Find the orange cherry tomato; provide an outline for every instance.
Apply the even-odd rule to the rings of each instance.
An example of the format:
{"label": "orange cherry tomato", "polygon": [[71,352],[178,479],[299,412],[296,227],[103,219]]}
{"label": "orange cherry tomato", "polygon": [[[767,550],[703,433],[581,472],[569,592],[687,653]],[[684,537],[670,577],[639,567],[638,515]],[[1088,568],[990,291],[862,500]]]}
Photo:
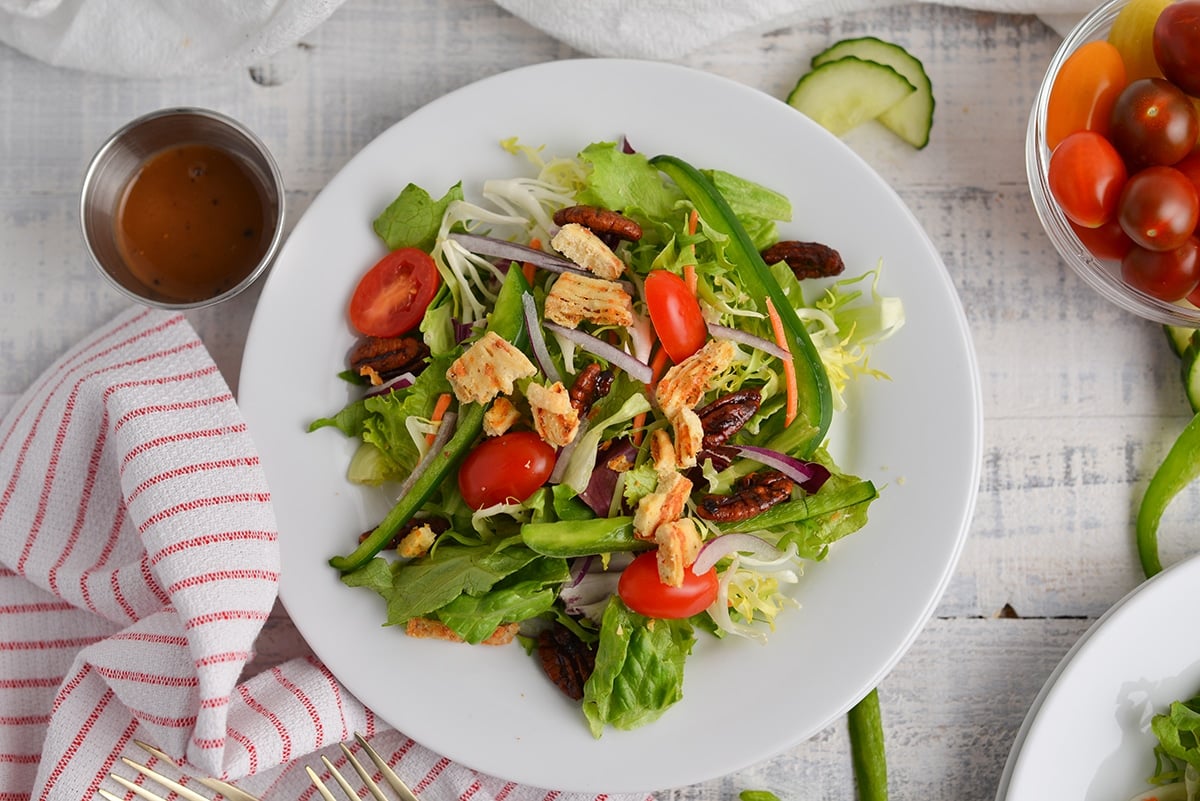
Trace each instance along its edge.
{"label": "orange cherry tomato", "polygon": [[1120,53],[1115,46],[1106,41],[1095,41],[1083,45],[1064,61],[1052,86],[1048,103],[1046,129],[1047,145],[1051,150],[1072,133],[1084,130],[1094,131],[1106,136],[1114,103],[1126,83],[1126,69]]}
{"label": "orange cherry tomato", "polygon": [[686,618],[699,613],[710,606],[717,596],[719,579],[714,567],[699,576],[689,567],[684,569],[684,579],[681,586],[675,587],[664,584],[659,578],[656,549],[639,554],[622,573],[618,581],[618,594],[622,601],[634,611],[647,617],[666,619]]}
{"label": "orange cherry tomato", "polygon": [[431,255],[415,248],[401,248],[387,254],[361,278],[351,298],[348,309],[350,320],[355,329],[366,336],[383,337],[399,336],[415,328],[422,319],[439,286],[439,274]]}

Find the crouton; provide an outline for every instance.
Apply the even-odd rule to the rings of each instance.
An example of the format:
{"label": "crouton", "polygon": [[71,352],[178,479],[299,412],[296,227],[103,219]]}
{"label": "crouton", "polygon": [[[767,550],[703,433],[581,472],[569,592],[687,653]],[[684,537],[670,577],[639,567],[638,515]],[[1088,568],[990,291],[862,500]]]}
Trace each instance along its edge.
{"label": "crouton", "polygon": [[656,558],[660,580],[666,585],[677,587],[683,585],[684,571],[695,562],[703,543],[701,535],[694,521],[690,517],[681,519],[664,523],[657,528],[654,539],[658,546]]}
{"label": "crouton", "polygon": [[613,280],[619,278],[625,267],[624,263],[597,235],[587,228],[577,223],[567,223],[561,227],[551,240],[552,247],[577,264],[600,278]]}
{"label": "crouton", "polygon": [[504,396],[499,396],[493,401],[491,406],[485,413],[483,420],[483,430],[485,435],[493,437],[502,435],[520,420],[520,412],[513,403]]}
{"label": "crouton", "polygon": [[427,554],[437,537],[429,523],[412,528],[400,541],[396,549],[399,556],[407,558],[414,558]]}
{"label": "crouton", "polygon": [[[406,634],[413,637],[440,639],[455,642],[463,642],[462,638],[452,629],[441,621],[420,617],[415,617],[408,620],[406,624]],[[518,630],[518,623],[502,624],[487,638],[481,642],[485,645],[504,645],[512,642]]]}
{"label": "crouton", "polygon": [[635,536],[640,539],[653,540],[657,530],[662,524],[679,520],[692,489],[692,482],[680,473],[673,471],[660,473],[656,489],[640,499],[634,514],[633,526]]}
{"label": "crouton", "polygon": [[556,279],[545,301],[544,312],[546,319],[569,328],[575,328],[584,320],[601,325],[629,325],[633,323],[632,298],[618,282],[565,272]]}
{"label": "crouton", "polygon": [[446,374],[457,398],[460,403],[474,402],[487,403],[499,394],[507,395],[513,393],[513,381],[536,375],[537,369],[520,350],[490,330],[452,363]]}
{"label": "crouton", "polygon": [[693,468],[697,463],[699,453],[703,446],[704,431],[702,422],[697,413],[690,408],[684,407],[677,410],[669,419],[673,429],[674,435],[675,466],[681,469]]}
{"label": "crouton", "polygon": [[530,383],[526,390],[526,397],[529,403],[535,430],[544,441],[555,447],[562,447],[573,441],[579,429],[580,423],[578,412],[571,403],[569,393],[561,382],[556,382],[549,387],[536,383]]}
{"label": "crouton", "polygon": [[655,389],[656,401],[670,419],[680,408],[692,409],[699,403],[709,388],[712,379],[729,367],[735,355],[735,346],[727,340],[710,339],[700,350],[667,370]]}

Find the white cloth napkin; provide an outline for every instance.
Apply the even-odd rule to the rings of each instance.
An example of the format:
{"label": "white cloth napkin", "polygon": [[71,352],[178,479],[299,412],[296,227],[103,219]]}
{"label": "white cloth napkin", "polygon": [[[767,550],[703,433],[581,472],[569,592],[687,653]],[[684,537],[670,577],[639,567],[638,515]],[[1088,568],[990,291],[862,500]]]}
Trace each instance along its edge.
{"label": "white cloth napkin", "polygon": [[[0,0],[0,41],[36,58],[57,66],[129,76],[171,76],[252,64],[290,46],[325,20],[345,0],[34,0]],[[576,2],[548,2],[544,0],[495,0],[501,7],[585,54],[597,56],[669,59],[681,57],[737,33],[758,31],[902,2],[906,0],[615,0]],[[960,0],[963,6],[999,12],[1037,14],[1062,34],[1097,3],[1093,0]]]}
{"label": "white cloth napkin", "polygon": [[320,749],[339,767],[347,762],[335,744],[361,731],[425,800],[530,801],[597,799],[518,786],[452,763],[386,726],[349,694],[317,660],[300,658],[268,670],[255,670],[253,645],[276,600],[280,562],[271,499],[252,440],[228,387],[184,316],[137,307],[126,312],[67,352],[11,407],[0,426],[0,800],[78,801],[96,797],[97,786],[125,795],[106,775],[115,768],[131,779],[138,775],[118,763],[121,755],[146,762],[134,739],[155,744],[198,774],[232,779],[268,801],[312,798],[304,765],[317,766]]}
{"label": "white cloth napkin", "polygon": [[[739,33],[761,32],[815,19],[905,3],[909,0],[716,0],[590,0],[586,2],[550,3],[539,0],[494,0],[499,5],[535,27],[585,53],[596,56],[656,59],[673,59],[689,54]],[[951,0],[942,4],[1005,13],[1037,14],[1060,33],[1066,32],[1097,4],[1098,0]]]}

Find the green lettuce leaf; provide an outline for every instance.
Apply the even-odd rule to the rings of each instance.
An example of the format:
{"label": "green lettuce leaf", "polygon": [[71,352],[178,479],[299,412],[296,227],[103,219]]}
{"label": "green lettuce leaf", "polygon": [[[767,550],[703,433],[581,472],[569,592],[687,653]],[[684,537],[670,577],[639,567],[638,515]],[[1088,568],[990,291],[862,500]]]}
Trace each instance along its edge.
{"label": "green lettuce leaf", "polygon": [[627,154],[613,142],[589,144],[580,154],[580,158],[592,167],[586,186],[578,195],[577,202],[621,211],[640,221],[662,220],[671,216],[682,195],[676,188],[665,182],[657,169],[649,164],[648,158],[639,153]]}
{"label": "green lettuce leaf", "polygon": [[566,559],[541,558],[531,562],[513,574],[499,581],[488,591],[479,595],[461,595],[436,611],[436,616],[469,643],[478,643],[490,636],[497,627],[506,623],[523,621],[540,615],[550,610],[556,600],[559,588],[569,577]]}
{"label": "green lettuce leaf", "polygon": [[435,201],[427,191],[412,183],[407,184],[399,195],[380,215],[374,222],[373,227],[390,251],[403,247],[414,247],[428,252],[433,248],[446,208],[451,201],[463,199],[461,182],[452,186],[441,199]]}
{"label": "green lettuce leaf", "polygon": [[614,595],[603,615],[594,671],[586,683],[583,706],[593,736],[599,738],[608,724],[625,731],[656,721],[668,708],[681,699],[684,663],[695,643],[693,627],[687,620],[650,619],[633,612]]}

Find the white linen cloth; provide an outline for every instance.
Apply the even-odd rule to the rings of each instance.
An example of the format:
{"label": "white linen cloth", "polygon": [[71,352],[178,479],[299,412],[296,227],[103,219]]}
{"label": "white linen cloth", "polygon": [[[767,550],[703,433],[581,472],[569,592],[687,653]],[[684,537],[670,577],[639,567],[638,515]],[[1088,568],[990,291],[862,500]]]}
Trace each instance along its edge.
{"label": "white linen cloth", "polygon": [[[0,0],[0,41],[31,56],[57,66],[129,76],[170,76],[252,64],[296,42],[338,9],[342,0]],[[544,0],[496,0],[497,4],[537,28],[588,55],[674,60],[736,33],[762,31],[808,20],[896,4],[906,0],[594,0],[567,2]],[[962,6],[999,12],[1037,14],[1062,34],[1097,4],[1097,0],[959,0]]]}
{"label": "white linen cloth", "polygon": [[184,316],[135,306],[83,340],[49,367],[0,422],[0,800],[78,801],[95,798],[98,786],[131,797],[105,777],[115,768],[132,780],[138,775],[118,762],[121,755],[146,762],[134,739],[151,743],[185,762],[193,774],[232,779],[268,801],[314,798],[304,766],[320,767],[318,750],[342,768],[346,761],[336,744],[361,731],[426,801],[600,801],[595,797],[518,786],[450,762],[383,724],[313,658],[299,658],[268,670],[254,670],[254,643],[276,600],[280,560],[271,498],[256,451],[230,390]]}

